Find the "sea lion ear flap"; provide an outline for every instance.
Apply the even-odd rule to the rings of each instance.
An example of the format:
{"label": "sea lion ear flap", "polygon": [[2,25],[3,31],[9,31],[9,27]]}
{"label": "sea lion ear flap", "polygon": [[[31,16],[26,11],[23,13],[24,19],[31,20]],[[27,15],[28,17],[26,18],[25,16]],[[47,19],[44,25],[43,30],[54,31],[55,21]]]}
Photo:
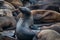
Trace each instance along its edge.
{"label": "sea lion ear flap", "polygon": [[28,17],[29,16],[31,15],[31,10],[29,8],[25,7],[19,7],[19,9],[24,15]]}

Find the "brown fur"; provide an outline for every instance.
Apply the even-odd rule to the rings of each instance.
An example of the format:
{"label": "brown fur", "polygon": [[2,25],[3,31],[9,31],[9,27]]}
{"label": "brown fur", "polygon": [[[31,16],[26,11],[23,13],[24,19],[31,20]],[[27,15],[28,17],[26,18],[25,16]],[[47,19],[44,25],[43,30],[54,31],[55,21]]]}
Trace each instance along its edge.
{"label": "brown fur", "polygon": [[[34,18],[34,19],[38,20],[36,19],[40,20],[39,19],[44,15],[42,19],[43,22],[53,22],[60,21],[60,13],[56,12],[57,11],[45,10],[32,10],[31,12]],[[46,14],[45,16],[44,13],[45,14]],[[48,12],[49,13],[47,13],[47,12]]]}
{"label": "brown fur", "polygon": [[5,17],[0,17],[0,30],[1,28],[0,32],[4,27],[6,30],[6,27],[12,29],[10,28],[15,28],[16,26],[16,21],[13,17],[3,16]]}
{"label": "brown fur", "polygon": [[60,23],[55,23],[57,24],[54,24],[50,26],[45,26],[41,27],[42,31],[44,29],[51,29],[57,31],[59,34],[60,32]]}
{"label": "brown fur", "polygon": [[19,0],[4,0],[14,5],[15,6],[23,6],[22,2]]}
{"label": "brown fur", "polygon": [[53,30],[47,30],[49,29],[46,30],[42,30],[42,31],[38,33],[37,38],[38,36],[38,40],[60,40],[60,34],[57,32]]}
{"label": "brown fur", "polygon": [[[12,9],[14,9],[14,7],[9,3],[5,1],[4,2],[4,6],[5,6],[10,9],[5,10],[3,8],[1,12],[0,10],[0,30],[1,32],[3,28],[7,27],[7,28],[11,27],[12,28],[16,26],[16,21],[13,17],[12,13]],[[7,11],[7,12],[6,13],[6,11]]]}
{"label": "brown fur", "polygon": [[15,10],[15,7],[10,3],[6,1],[4,1],[4,5],[12,11]]}
{"label": "brown fur", "polygon": [[[13,17],[13,13],[12,13],[15,9],[15,8],[11,3],[4,1],[4,7],[5,5],[6,9],[0,9],[0,15],[5,16]],[[4,8],[3,5],[2,7]]]}
{"label": "brown fur", "polygon": [[[0,13],[0,16],[4,16],[13,17],[12,12],[11,10],[6,10],[6,11],[3,9],[2,10]],[[6,12],[4,13],[3,14],[4,11]]]}

